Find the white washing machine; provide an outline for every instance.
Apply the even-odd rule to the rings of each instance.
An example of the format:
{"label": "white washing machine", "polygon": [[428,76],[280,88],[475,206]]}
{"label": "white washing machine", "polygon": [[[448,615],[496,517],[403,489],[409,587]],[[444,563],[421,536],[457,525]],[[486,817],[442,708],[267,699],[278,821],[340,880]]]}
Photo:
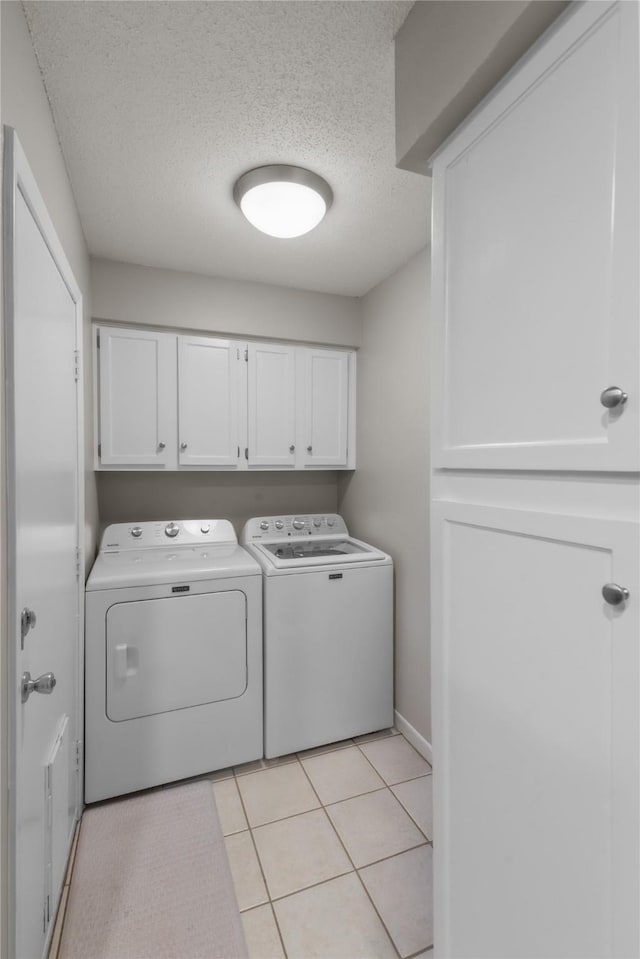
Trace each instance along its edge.
{"label": "white washing machine", "polygon": [[263,755],[262,611],[262,581],[260,565],[239,545],[232,525],[223,519],[112,525],[107,528],[86,587],[85,797],[88,803],[258,759]]}
{"label": "white washing machine", "polygon": [[265,757],[271,758],[393,726],[393,569],[391,557],[369,545],[349,537],[345,523],[339,515],[257,517],[246,522],[240,541],[262,567],[264,582]]}

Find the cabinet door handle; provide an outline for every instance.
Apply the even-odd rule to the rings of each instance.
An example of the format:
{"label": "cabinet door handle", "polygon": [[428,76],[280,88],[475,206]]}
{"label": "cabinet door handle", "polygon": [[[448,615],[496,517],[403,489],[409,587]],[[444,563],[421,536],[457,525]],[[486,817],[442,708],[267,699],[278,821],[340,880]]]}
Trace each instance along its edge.
{"label": "cabinet door handle", "polygon": [[290,445],[289,450],[290,453],[294,453],[295,451],[295,445]]}
{"label": "cabinet door handle", "polygon": [[310,446],[307,446],[307,452],[311,454],[312,452],[312,445],[308,445]]}
{"label": "cabinet door handle", "polygon": [[183,451],[187,449],[187,444],[186,442],[182,442],[180,445],[180,449]]}
{"label": "cabinet door handle", "polygon": [[603,406],[608,409],[614,409],[625,404],[628,398],[628,394],[624,392],[618,387],[613,386],[604,390],[600,396],[600,401]]}
{"label": "cabinet door handle", "polygon": [[602,593],[603,597],[608,604],[613,606],[617,606],[629,599],[629,590],[614,583],[607,583],[602,588]]}
{"label": "cabinet door handle", "polygon": [[162,441],[158,443],[158,449],[160,450],[164,450],[166,446],[166,444]]}

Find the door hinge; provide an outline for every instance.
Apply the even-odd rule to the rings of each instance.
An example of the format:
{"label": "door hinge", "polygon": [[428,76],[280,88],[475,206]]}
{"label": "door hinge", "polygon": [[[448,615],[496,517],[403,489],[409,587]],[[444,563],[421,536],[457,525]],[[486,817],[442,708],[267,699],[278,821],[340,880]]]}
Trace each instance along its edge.
{"label": "door hinge", "polygon": [[82,741],[78,739],[75,743],[75,758],[76,770],[80,770],[81,761]]}
{"label": "door hinge", "polygon": [[100,349],[101,343],[101,339],[99,331],[97,334],[97,338],[96,342],[97,344],[97,348]]}
{"label": "door hinge", "polygon": [[245,447],[245,459],[248,460],[248,447]]}
{"label": "door hinge", "polygon": [[237,450],[237,457],[239,460],[240,456],[240,448],[238,445]]}
{"label": "door hinge", "polygon": [[79,350],[74,350],[74,376],[75,382],[78,382],[80,377],[80,355]]}
{"label": "door hinge", "polygon": [[244,352],[244,358],[247,363],[248,361],[248,347]]}
{"label": "door hinge", "polygon": [[98,456],[101,457],[101,443],[99,443],[98,446]]}
{"label": "door hinge", "polygon": [[76,547],[76,577],[79,581],[80,576],[81,566],[81,561],[82,555],[80,547]]}

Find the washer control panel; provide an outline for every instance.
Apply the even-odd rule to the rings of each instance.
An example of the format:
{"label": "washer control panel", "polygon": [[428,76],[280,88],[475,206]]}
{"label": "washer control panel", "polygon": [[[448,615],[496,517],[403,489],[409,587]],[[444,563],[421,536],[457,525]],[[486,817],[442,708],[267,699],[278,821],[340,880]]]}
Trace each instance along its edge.
{"label": "washer control panel", "polygon": [[106,528],[102,537],[100,550],[109,552],[130,549],[188,546],[211,544],[226,545],[237,545],[237,538],[232,524],[226,520],[206,519],[202,520],[176,520],[127,524],[114,524]]}
{"label": "washer control panel", "polygon": [[336,514],[296,514],[298,515],[267,517],[259,517],[251,519],[246,523],[240,541],[244,543],[257,542],[276,542],[293,537],[307,537],[312,536],[324,538],[338,536],[343,537],[349,535],[343,518]]}

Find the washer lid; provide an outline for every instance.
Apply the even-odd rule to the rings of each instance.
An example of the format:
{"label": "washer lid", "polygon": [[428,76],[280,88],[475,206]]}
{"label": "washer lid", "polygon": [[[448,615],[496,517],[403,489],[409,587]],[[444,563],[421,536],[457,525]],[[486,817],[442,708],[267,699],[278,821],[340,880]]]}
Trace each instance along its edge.
{"label": "washer lid", "polygon": [[260,575],[260,566],[241,546],[231,545],[213,546],[185,546],[168,549],[164,547],[135,550],[129,548],[118,551],[104,551],[99,554],[86,584],[87,591],[143,586],[173,584],[188,584],[192,582],[243,576]]}
{"label": "washer lid", "polygon": [[256,553],[260,553],[275,569],[297,569],[322,566],[330,566],[346,564],[371,563],[388,561],[389,557],[384,553],[362,542],[348,537],[320,540],[289,540],[272,543],[254,543],[251,547]]}

